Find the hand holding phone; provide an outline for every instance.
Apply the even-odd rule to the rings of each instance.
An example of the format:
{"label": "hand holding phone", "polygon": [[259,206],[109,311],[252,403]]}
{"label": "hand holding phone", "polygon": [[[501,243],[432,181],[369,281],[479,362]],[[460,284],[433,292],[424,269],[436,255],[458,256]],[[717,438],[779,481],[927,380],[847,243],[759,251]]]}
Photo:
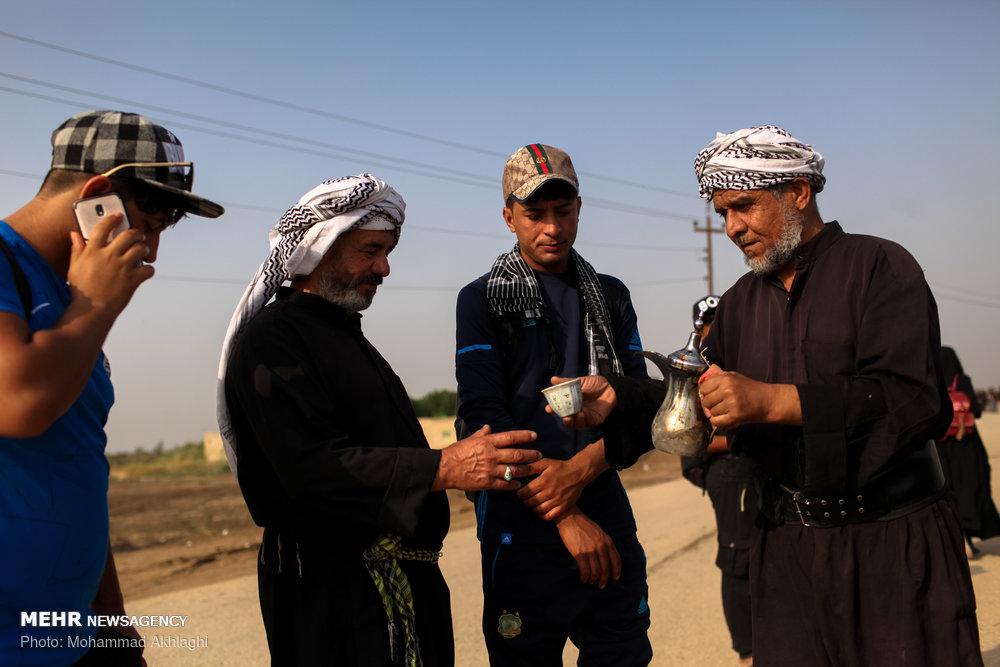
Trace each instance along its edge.
{"label": "hand holding phone", "polygon": [[131,228],[126,214],[123,202],[117,193],[109,193],[75,201],[73,205],[74,212],[82,235],[85,240],[89,239],[96,225],[110,215],[117,213],[121,214],[122,218],[118,226],[113,229],[107,238],[109,242],[119,234]]}
{"label": "hand holding phone", "polygon": [[[143,261],[149,256],[150,248],[146,243],[145,235],[139,230],[127,228],[124,224],[123,211],[113,212],[106,207],[101,211],[96,210],[96,205],[76,207],[87,212],[80,216],[81,230],[70,232],[71,250],[67,278],[75,303],[79,302],[81,308],[109,313],[115,318],[123,310],[139,285],[154,275],[153,267]],[[91,210],[98,221],[91,226],[88,216]],[[84,233],[91,237],[89,242],[84,240]],[[108,240],[114,234],[114,240]]]}

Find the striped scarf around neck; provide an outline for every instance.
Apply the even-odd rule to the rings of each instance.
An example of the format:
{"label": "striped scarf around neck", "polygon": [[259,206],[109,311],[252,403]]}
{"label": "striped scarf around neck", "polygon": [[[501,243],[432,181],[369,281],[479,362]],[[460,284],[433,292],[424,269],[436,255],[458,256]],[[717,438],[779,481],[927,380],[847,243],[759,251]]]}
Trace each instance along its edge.
{"label": "striped scarf around neck", "polygon": [[[615,343],[610,320],[610,314],[604,293],[595,270],[575,249],[570,249],[570,258],[584,306],[584,327],[588,350],[588,375],[619,376],[623,374],[622,365],[615,352]],[[492,318],[499,320],[511,315],[521,316],[527,319],[545,317],[545,305],[537,278],[520,253],[519,247],[516,243],[512,250],[499,256],[494,263],[487,280],[486,295]]]}

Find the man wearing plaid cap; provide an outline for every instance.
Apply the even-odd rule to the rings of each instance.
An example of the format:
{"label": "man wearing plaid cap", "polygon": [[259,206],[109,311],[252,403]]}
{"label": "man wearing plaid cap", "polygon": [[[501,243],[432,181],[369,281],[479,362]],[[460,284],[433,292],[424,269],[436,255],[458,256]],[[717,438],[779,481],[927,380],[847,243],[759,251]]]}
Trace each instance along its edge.
{"label": "man wearing plaid cap", "polygon": [[[52,133],[52,166],[35,198],[0,222],[0,364],[0,500],[0,664],[37,665],[143,665],[141,639],[131,627],[111,634],[88,624],[88,614],[123,615],[123,602],[109,545],[105,422],[114,398],[108,364],[101,348],[112,326],[140,284],[152,277],[160,234],[187,213],[208,217],[221,216],[223,207],[192,194],[193,164],[185,161],[180,143],[173,134],[139,115],[113,111],[95,111],[75,115]],[[106,214],[84,240],[73,210],[77,200],[115,193],[122,199],[130,229],[113,236],[122,214]],[[37,612],[55,612],[51,623]]]}

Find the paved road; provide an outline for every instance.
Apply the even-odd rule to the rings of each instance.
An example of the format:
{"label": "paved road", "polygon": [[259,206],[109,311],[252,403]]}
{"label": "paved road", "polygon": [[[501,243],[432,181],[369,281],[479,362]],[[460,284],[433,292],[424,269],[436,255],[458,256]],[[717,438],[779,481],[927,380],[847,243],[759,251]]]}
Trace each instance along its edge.
{"label": "paved road", "polygon": [[[719,597],[720,575],[714,564],[715,549],[713,516],[707,498],[685,481],[677,480],[632,491],[630,495],[648,560],[652,621],[651,638],[656,656],[654,665],[734,665],[736,657],[730,650]],[[210,665],[247,667],[269,663],[256,595],[256,579],[251,576],[132,602],[128,610],[134,614],[182,614],[190,616],[187,626],[179,631],[147,633],[147,642],[153,642],[157,636],[174,646],[149,645],[145,654],[151,667],[167,666]],[[446,540],[442,568],[451,588],[456,638],[457,664],[461,667],[476,667],[487,664],[480,631],[481,598],[478,547],[473,528],[453,532]],[[983,544],[984,555],[971,564],[978,604],[982,644],[987,665],[1000,666],[1000,537]],[[987,415],[979,425],[993,459],[993,489],[1000,489],[1000,415]],[[176,645],[182,637],[191,645],[200,636],[209,644],[192,650]],[[575,664],[575,652],[570,644],[565,653],[565,664]]]}

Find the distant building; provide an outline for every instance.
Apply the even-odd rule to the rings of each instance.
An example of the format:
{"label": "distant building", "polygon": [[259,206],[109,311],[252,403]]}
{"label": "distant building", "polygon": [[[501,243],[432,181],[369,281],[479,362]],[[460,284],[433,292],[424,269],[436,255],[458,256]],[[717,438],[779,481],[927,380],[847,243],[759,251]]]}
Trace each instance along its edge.
{"label": "distant building", "polygon": [[226,459],[223,443],[221,436],[218,432],[205,432],[203,442],[205,460],[209,463],[213,463],[223,461]]}

